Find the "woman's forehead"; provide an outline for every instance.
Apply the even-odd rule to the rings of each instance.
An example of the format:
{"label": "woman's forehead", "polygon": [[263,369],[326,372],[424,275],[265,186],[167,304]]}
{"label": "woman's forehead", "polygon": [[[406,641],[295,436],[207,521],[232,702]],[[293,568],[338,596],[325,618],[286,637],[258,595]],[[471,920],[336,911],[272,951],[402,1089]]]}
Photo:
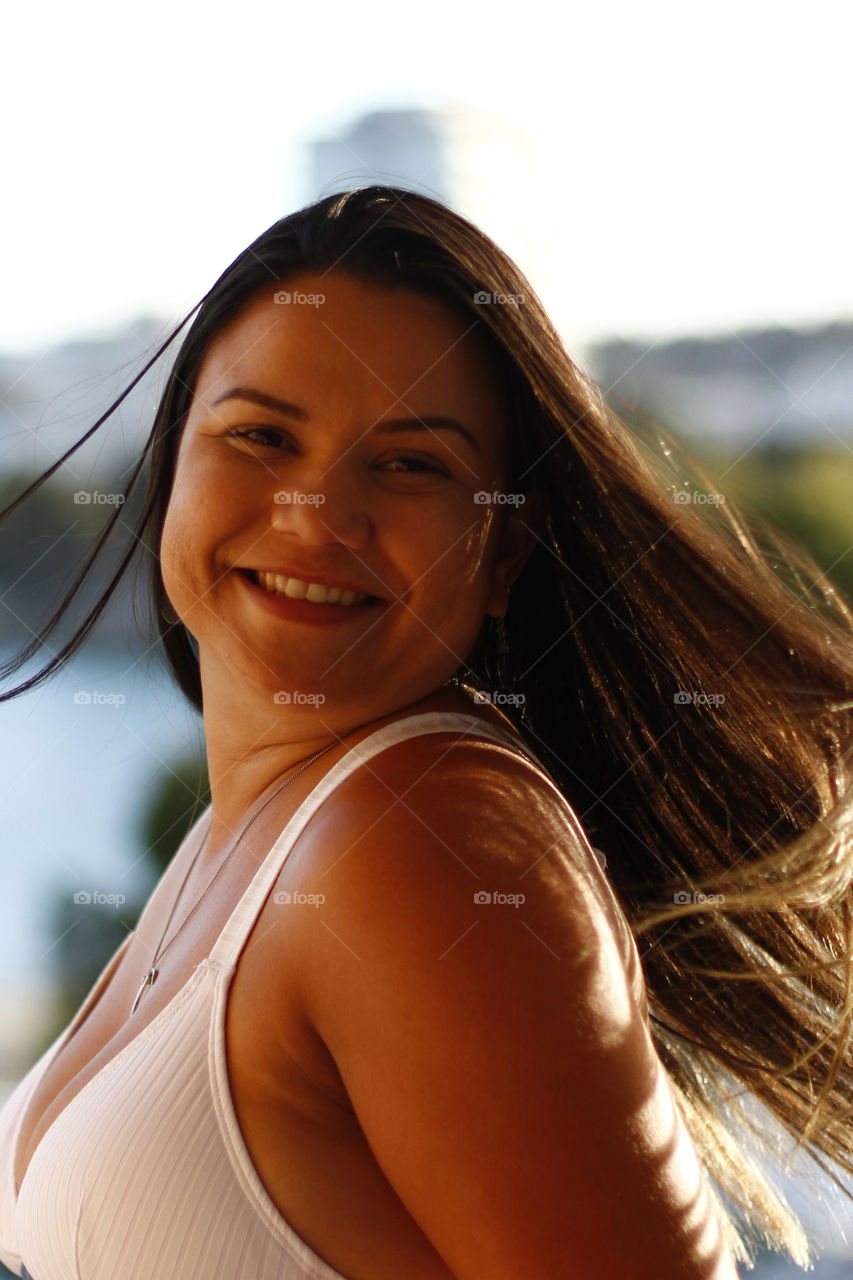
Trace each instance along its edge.
{"label": "woman's forehead", "polygon": [[416,412],[458,412],[491,423],[504,412],[494,368],[476,320],[431,298],[408,290],[379,288],[340,274],[317,276],[305,274],[258,292],[210,344],[202,361],[194,395],[207,406],[236,386],[248,385],[286,399],[307,396],[329,404],[357,395],[379,408],[386,399],[390,406],[403,400]]}

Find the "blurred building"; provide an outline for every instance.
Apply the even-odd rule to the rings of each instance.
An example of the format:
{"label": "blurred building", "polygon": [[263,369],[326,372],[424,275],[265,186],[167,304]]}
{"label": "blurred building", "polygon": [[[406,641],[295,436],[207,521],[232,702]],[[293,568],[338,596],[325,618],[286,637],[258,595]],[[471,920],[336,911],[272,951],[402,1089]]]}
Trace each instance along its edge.
{"label": "blurred building", "polygon": [[[511,117],[466,110],[432,111],[414,109],[372,112],[308,146],[308,201],[370,181],[401,186],[434,196],[471,219],[502,246],[533,279],[540,268],[538,257],[541,241],[537,194],[543,182],[537,141],[529,127]],[[40,470],[50,465],[95,422],[111,402],[140,370],[169,332],[166,322],[141,316],[102,336],[75,339],[33,354],[0,356],[0,472]],[[130,394],[115,415],[62,471],[70,486],[118,474],[136,455],[151,427],[154,410],[171,361],[168,355]],[[170,349],[174,355],[180,344],[180,336]]]}
{"label": "blurred building", "polygon": [[[48,349],[20,355],[0,355],[0,474],[16,471],[40,471],[48,467],[87,431],[141,370],[169,333],[166,323],[150,317],[134,318],[104,336],[71,339]],[[152,425],[155,406],[170,363],[168,354],[130,393],[113,416],[63,468],[61,474],[71,487],[82,486],[90,479],[116,475],[139,450]],[[177,338],[171,350],[176,351],[181,339]]]}
{"label": "blurred building", "polygon": [[629,402],[677,432],[721,443],[796,440],[830,444],[853,439],[853,323],[846,322],[806,330],[774,329],[703,338],[685,338],[670,342],[609,341],[590,347],[587,362],[591,373],[615,401]]}
{"label": "blurred building", "polygon": [[[772,433],[773,439],[849,439],[853,434],[853,323],[803,330],[777,329],[665,341],[602,341],[588,349],[585,360],[592,374],[613,397],[632,403],[680,433],[747,442]],[[532,127],[510,115],[464,109],[409,109],[371,111],[307,145],[306,201],[373,181],[430,194],[473,221],[515,260],[534,286],[547,279],[547,235],[539,214],[547,184],[546,164]],[[139,370],[169,332],[166,322],[143,316],[99,337],[76,339],[28,355],[0,356],[0,473],[45,468],[86,431]],[[129,396],[116,414],[62,471],[70,487],[117,475],[135,457],[151,426],[154,409],[171,360],[168,354]]]}
{"label": "blurred building", "polygon": [[442,110],[409,109],[372,111],[333,134],[319,139],[309,145],[309,201],[370,182],[401,187],[436,198],[475,223],[515,260],[534,285],[546,265],[541,257],[545,234],[539,213],[545,182],[545,165],[537,134],[528,124],[512,116],[461,108]]}

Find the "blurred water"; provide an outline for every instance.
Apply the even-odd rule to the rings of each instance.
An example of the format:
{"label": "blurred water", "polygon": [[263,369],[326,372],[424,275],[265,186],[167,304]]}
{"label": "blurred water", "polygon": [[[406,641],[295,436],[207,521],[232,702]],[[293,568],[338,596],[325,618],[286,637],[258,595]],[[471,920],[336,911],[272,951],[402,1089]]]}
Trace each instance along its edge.
{"label": "blurred water", "polygon": [[200,720],[152,656],[136,663],[128,652],[89,648],[58,675],[39,688],[0,707],[0,1010],[37,997],[50,980],[50,952],[54,942],[51,915],[57,894],[83,891],[127,896],[150,885],[137,828],[158,777],[183,751],[201,748]]}
{"label": "blurred water", "polygon": [[825,1257],[816,1261],[814,1269],[807,1272],[781,1259],[775,1258],[762,1259],[754,1271],[741,1270],[742,1280],[795,1280],[795,1277],[812,1277],[816,1280],[850,1280],[853,1275],[853,1259]]}

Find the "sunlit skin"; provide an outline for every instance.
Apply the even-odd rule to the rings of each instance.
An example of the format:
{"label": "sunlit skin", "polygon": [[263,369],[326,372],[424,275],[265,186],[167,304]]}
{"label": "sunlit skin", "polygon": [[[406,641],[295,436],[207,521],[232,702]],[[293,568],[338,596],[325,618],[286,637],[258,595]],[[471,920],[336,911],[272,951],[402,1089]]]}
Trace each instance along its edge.
{"label": "sunlit skin", "polygon": [[[275,778],[347,730],[376,720],[438,691],[471,650],[485,616],[504,613],[511,587],[535,541],[526,525],[536,516],[532,504],[475,503],[474,493],[500,491],[505,480],[508,424],[490,366],[470,319],[413,292],[373,288],[339,272],[320,277],[305,273],[286,282],[291,294],[323,294],[323,305],[277,305],[272,283],[212,343],[201,366],[183,435],[161,545],[162,575],[172,606],[198,642],[213,810],[210,848],[226,843],[240,817]],[[265,609],[239,570],[265,567],[291,569],[294,577],[349,581],[383,602],[369,610],[354,609],[340,626],[283,621]],[[301,419],[241,398],[221,399],[237,388],[250,388],[299,407]],[[453,416],[471,433],[473,444],[454,430],[417,429],[417,422],[433,415]],[[274,702],[278,691],[324,696],[323,704]],[[283,503],[274,497],[284,491],[316,499]],[[383,427],[400,418],[415,418],[416,426]]]}
{"label": "sunlit skin", "polygon": [[[320,1039],[322,1051],[302,1045],[305,1078],[320,1082],[324,1132],[338,1132],[341,1114],[359,1118],[353,1147],[366,1140],[357,1177],[371,1218],[391,1203],[375,1162],[457,1276],[574,1275],[572,1255],[610,1277],[642,1262],[642,1275],[732,1278],[700,1168],[650,1040],[636,950],[610,891],[566,830],[565,817],[510,760],[484,767],[482,753],[422,737],[360,769],[313,823],[308,845],[291,855],[281,883],[325,892],[321,924],[291,916],[285,931],[265,912],[234,985],[228,1035],[235,1104],[260,1174],[345,1271],[367,1252],[371,1275],[394,1271],[391,1233],[384,1262],[375,1255],[351,1181],[294,1144],[282,1056],[295,1053],[294,1004]],[[486,615],[500,616],[534,543],[541,511],[535,498],[518,506],[475,503],[474,493],[505,490],[509,426],[493,372],[468,318],[414,293],[373,288],[340,273],[305,275],[287,281],[287,292],[324,296],[323,305],[277,305],[272,288],[255,298],[211,346],[201,368],[181,446],[161,547],[163,580],[175,610],[198,641],[213,808],[211,848],[228,847],[242,815],[277,777],[340,734],[418,710],[463,707],[444,683],[468,654]],[[327,626],[277,616],[239,571],[266,567],[350,585],[383,601]],[[471,891],[497,877],[526,894],[522,925],[505,914],[477,915]],[[420,1275],[444,1276],[444,1269],[388,1210]],[[453,416],[473,435],[476,448],[454,431],[388,425],[393,419]],[[297,415],[228,394],[246,387],[297,407]],[[316,1190],[303,1199],[291,1169],[298,1150]],[[280,690],[324,695],[322,705],[274,702]],[[281,492],[323,497],[323,502],[276,502]],[[616,1215],[626,1236],[601,1244]]]}
{"label": "sunlit skin", "polygon": [[[545,777],[502,746],[456,741],[452,730],[407,739],[351,772],[317,810],[278,872],[277,888],[323,893],[322,909],[283,905],[270,893],[242,950],[226,1003],[225,1044],[230,1095],[253,1167],[287,1223],[342,1275],[380,1280],[518,1280],[520,1276],[567,1280],[735,1280],[702,1171],[651,1040],[638,949],[577,819]],[[161,545],[163,577],[173,608],[198,641],[214,819],[210,844],[195,864],[195,839],[186,838],[151,898],[109,987],[43,1078],[30,1104],[14,1173],[19,1187],[41,1137],[78,1092],[176,998],[216,940],[299,799],[310,793],[334,752],[317,762],[261,818],[211,890],[211,875],[262,792],[339,733],[357,736],[414,710],[473,709],[446,681],[467,654],[486,615],[499,615],[535,541],[542,510],[534,495],[519,507],[474,503],[474,493],[505,490],[508,425],[490,364],[464,317],[409,292],[387,292],[335,273],[287,281],[288,291],[325,294],[321,308],[276,306],[271,284],[210,344],[183,436]],[[266,567],[350,583],[383,601],[325,624],[282,614],[241,571]],[[127,1012],[182,894],[174,943],[136,1014]],[[473,434],[474,452],[456,432],[387,426],[393,418],[451,415]],[[301,417],[227,395],[239,386],[299,407]],[[523,894],[523,906],[477,905],[479,889]],[[281,690],[324,695],[323,704],[274,701]],[[282,492],[323,495],[324,503],[275,502]],[[415,458],[436,471],[414,471]]]}

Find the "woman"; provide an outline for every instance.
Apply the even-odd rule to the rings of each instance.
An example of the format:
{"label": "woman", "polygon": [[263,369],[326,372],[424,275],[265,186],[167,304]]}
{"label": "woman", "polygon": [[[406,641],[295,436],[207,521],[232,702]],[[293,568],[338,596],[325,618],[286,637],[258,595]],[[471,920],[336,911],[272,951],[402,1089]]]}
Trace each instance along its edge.
{"label": "woman", "polygon": [[[148,541],[159,632],[177,682],[203,715],[212,798],[71,1025],[33,1068],[0,1114],[0,1258],[36,1280],[113,1277],[393,1278],[731,1277],[758,1230],[802,1259],[808,1251],[799,1225],[727,1131],[726,1094],[745,1086],[793,1133],[850,1169],[847,969],[850,794],[846,758],[852,673],[849,612],[831,597],[821,613],[800,602],[722,507],[718,526],[673,496],[674,485],[572,365],[524,278],[490,241],[456,214],[421,196],[376,186],[325,200],[278,223],[241,254],[204,299],[173,368],[152,429],[147,497],[136,535]],[[77,651],[128,563],[130,552],[83,626],[36,680]],[[607,857],[604,873],[573,809]],[[48,639],[89,566],[42,633]]]}

